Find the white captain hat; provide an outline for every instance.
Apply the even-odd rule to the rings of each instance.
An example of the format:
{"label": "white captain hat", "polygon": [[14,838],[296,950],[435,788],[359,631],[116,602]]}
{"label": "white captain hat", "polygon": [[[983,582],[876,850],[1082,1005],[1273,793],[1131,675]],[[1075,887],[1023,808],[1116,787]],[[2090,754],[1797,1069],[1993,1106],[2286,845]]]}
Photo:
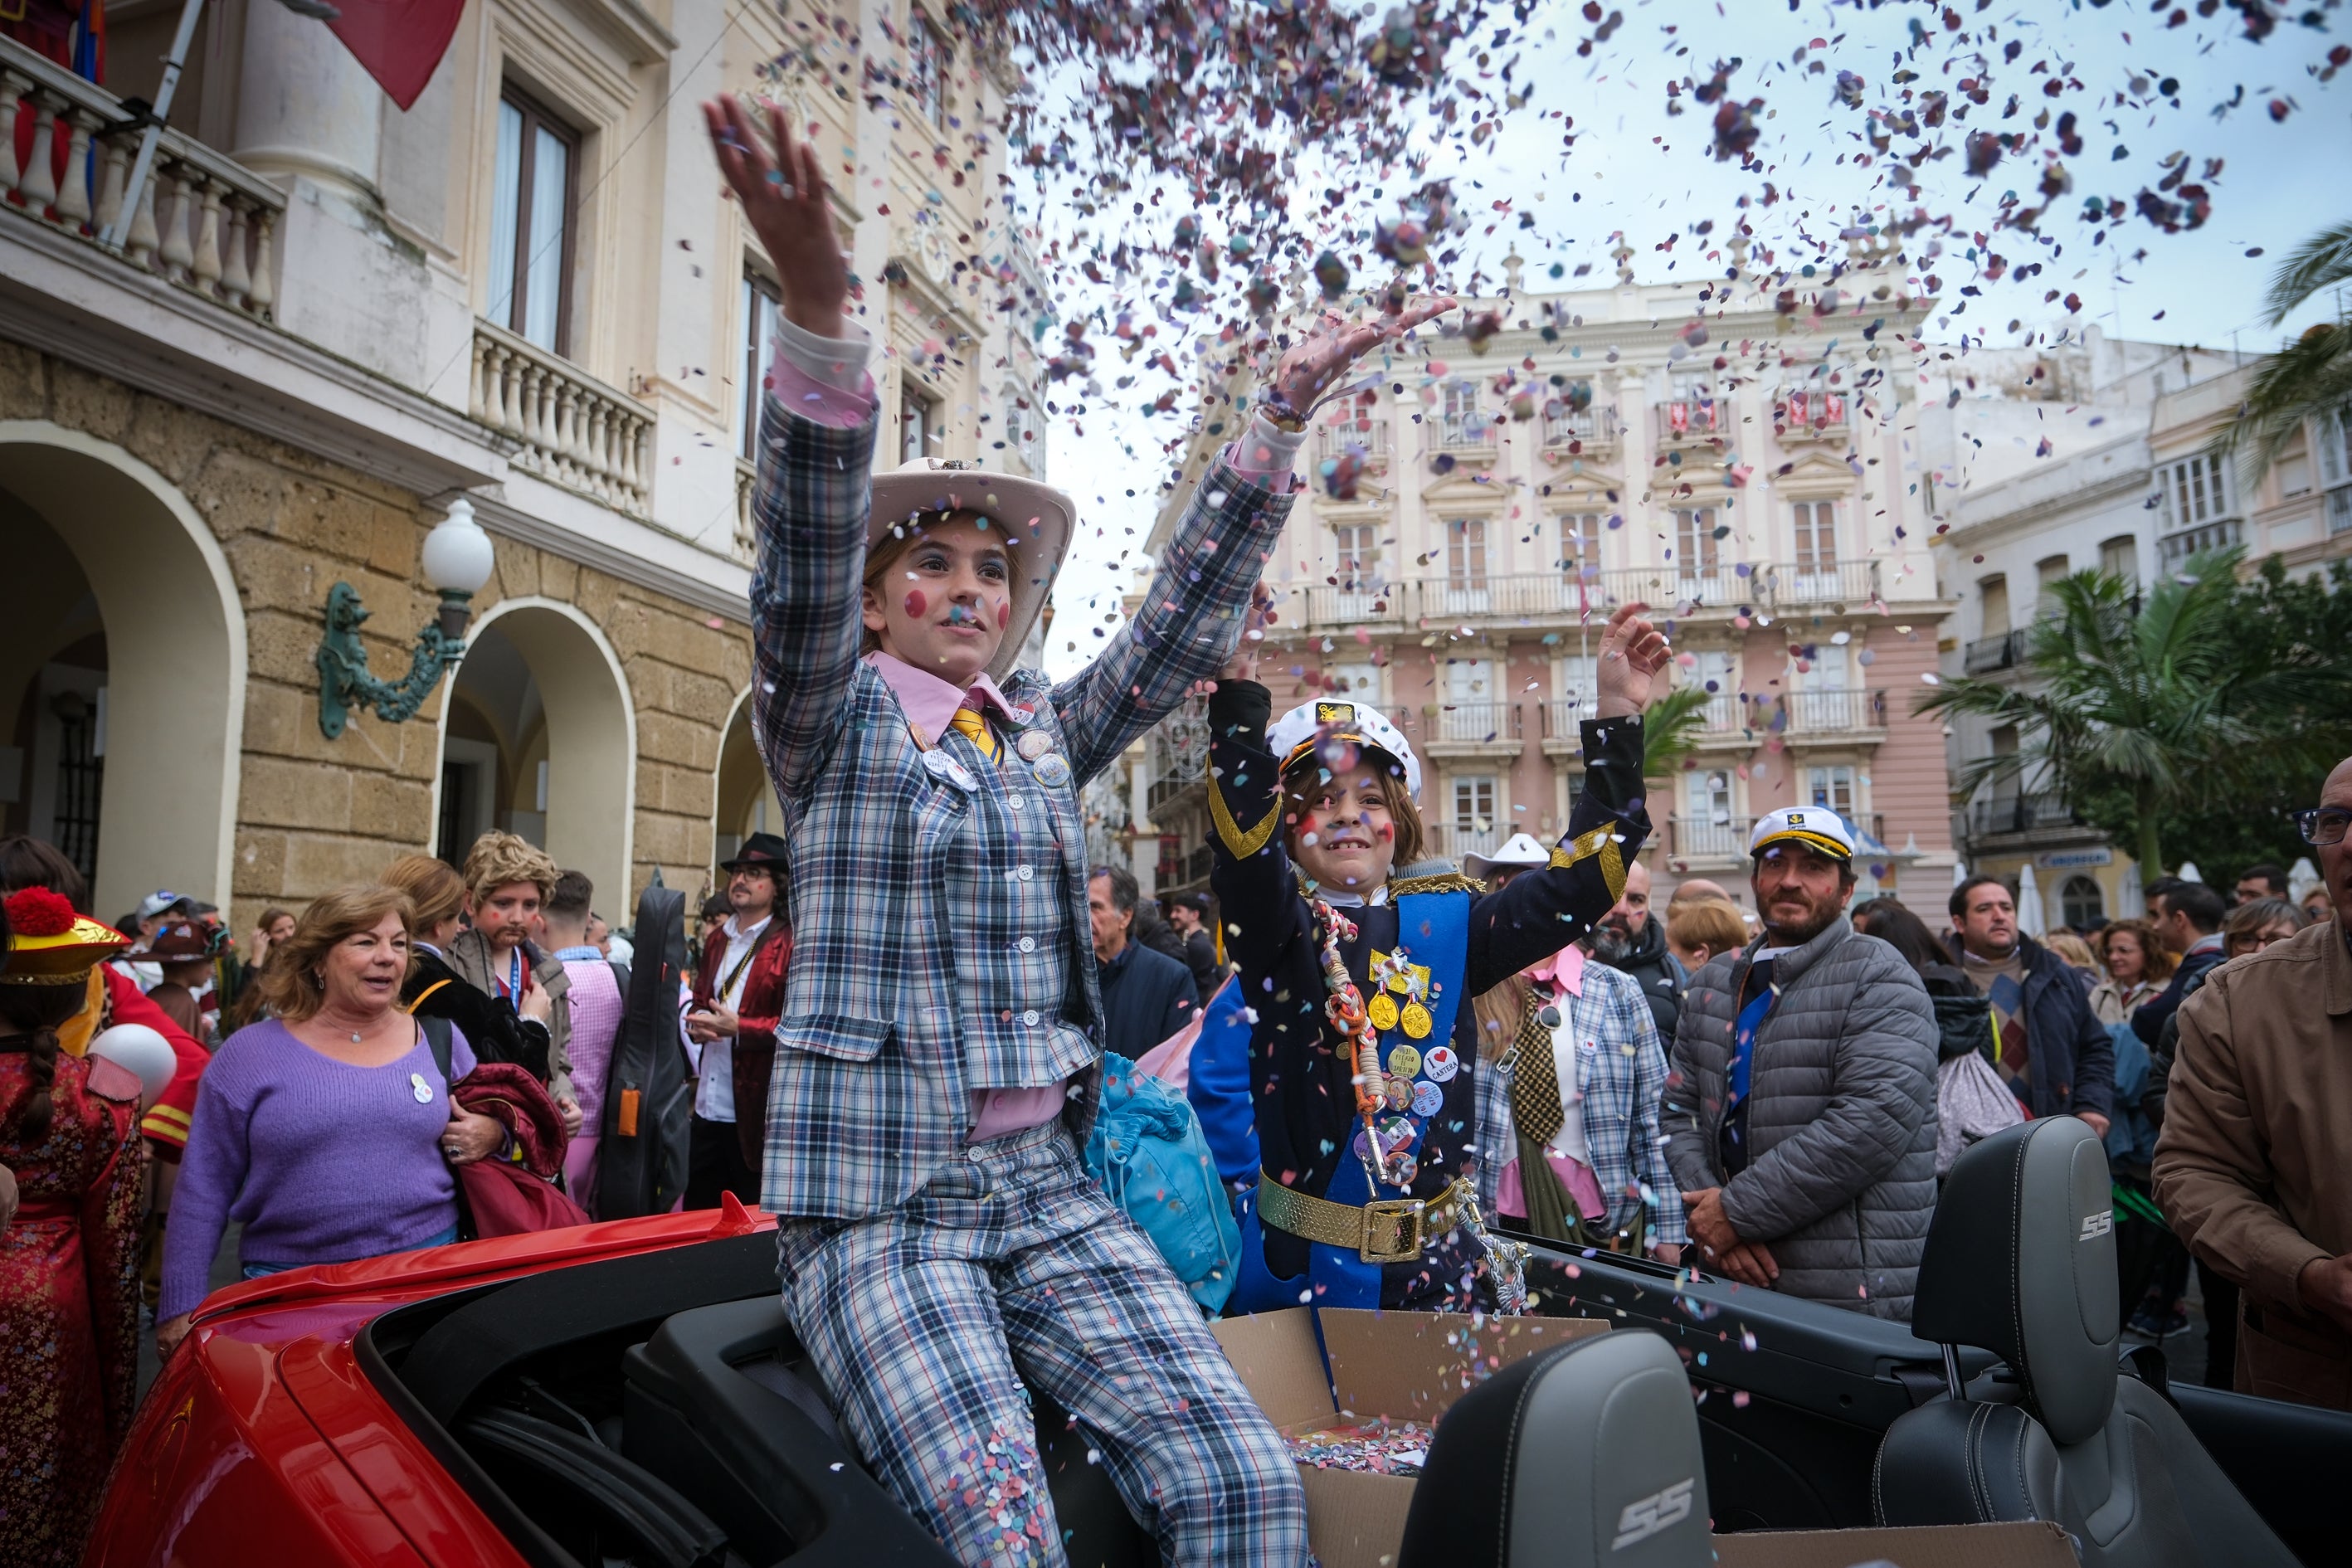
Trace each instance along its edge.
{"label": "white captain hat", "polygon": [[1336,740],[1375,748],[1389,754],[1402,765],[1408,794],[1418,800],[1422,779],[1421,763],[1404,734],[1377,709],[1358,701],[1326,699],[1301,704],[1281,716],[1267,731],[1268,748],[1280,759],[1280,771],[1286,772],[1322,741]]}
{"label": "white captain hat", "polygon": [[1853,835],[1838,813],[1825,806],[1783,807],[1757,821],[1748,847],[1751,857],[1778,843],[1801,843],[1835,859],[1849,862],[1856,850]]}
{"label": "white captain hat", "polygon": [[1464,857],[1464,867],[1470,876],[1483,879],[1495,868],[1528,869],[1547,868],[1550,863],[1551,850],[1527,832],[1514,834],[1490,855],[1470,854]]}

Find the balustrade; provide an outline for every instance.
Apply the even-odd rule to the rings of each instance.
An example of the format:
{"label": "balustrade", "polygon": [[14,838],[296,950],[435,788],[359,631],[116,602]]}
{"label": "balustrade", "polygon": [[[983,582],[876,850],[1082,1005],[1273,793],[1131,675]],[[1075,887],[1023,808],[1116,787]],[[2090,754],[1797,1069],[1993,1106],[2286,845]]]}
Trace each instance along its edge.
{"label": "balustrade", "polygon": [[[634,515],[648,515],[653,415],[643,405],[513,333],[478,319],[475,324],[469,407],[473,417],[518,440],[523,447],[514,460],[520,467]],[[744,547],[749,500],[738,472],[738,549]]]}
{"label": "balustrade", "polygon": [[[152,168],[115,253],[129,265],[262,320],[271,320],[277,275],[276,237],[287,198],[269,182],[180,132],[165,129],[159,138]],[[33,106],[33,134],[27,158],[18,164],[14,136],[0,136],[0,208],[95,246],[120,220],[142,132],[119,99],[14,41],[0,37],[0,129],[16,125],[21,104]],[[53,174],[59,135],[66,137],[66,176],[61,185]]]}

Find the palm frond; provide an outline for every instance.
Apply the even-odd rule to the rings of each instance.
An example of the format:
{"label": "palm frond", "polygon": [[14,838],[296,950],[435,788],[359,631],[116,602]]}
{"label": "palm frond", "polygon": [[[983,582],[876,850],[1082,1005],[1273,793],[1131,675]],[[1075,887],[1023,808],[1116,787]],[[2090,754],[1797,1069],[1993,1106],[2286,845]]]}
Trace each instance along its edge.
{"label": "palm frond", "polygon": [[2352,324],[2322,323],[2285,344],[2254,369],[2248,380],[2246,395],[2235,418],[2221,428],[2209,447],[2213,456],[2233,459],[2242,493],[2249,493],[2308,421],[2342,409],[2352,397]]}
{"label": "palm frond", "polygon": [[1697,686],[1677,687],[1654,700],[1643,713],[1644,775],[1650,778],[1668,778],[1683,769],[1684,761],[1693,752],[1706,706],[1713,695]]}
{"label": "palm frond", "polygon": [[2326,227],[2308,238],[2282,262],[2274,273],[2265,300],[2265,324],[2274,326],[2319,289],[2352,278],[2352,220]]}

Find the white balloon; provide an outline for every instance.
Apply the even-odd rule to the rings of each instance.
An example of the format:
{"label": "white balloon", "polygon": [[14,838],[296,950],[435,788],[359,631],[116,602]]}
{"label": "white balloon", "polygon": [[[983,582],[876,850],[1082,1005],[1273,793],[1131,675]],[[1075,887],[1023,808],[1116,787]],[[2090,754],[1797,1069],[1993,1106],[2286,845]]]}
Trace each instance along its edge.
{"label": "white balloon", "polygon": [[87,1053],[92,1057],[102,1057],[134,1073],[142,1081],[142,1111],[154,1105],[177,1071],[177,1057],[172,1047],[159,1032],[145,1025],[128,1023],[114,1026],[94,1037]]}

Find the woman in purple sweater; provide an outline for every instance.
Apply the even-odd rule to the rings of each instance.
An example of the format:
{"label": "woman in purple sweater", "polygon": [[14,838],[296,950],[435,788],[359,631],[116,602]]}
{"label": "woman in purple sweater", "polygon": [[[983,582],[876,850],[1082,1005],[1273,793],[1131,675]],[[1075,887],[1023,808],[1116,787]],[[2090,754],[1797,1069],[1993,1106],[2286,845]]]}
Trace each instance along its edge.
{"label": "woman in purple sweater", "polygon": [[[185,1335],[227,1222],[241,1222],[240,1261],[247,1278],[309,1265],[334,1263],[447,1243],[457,1239],[457,1182],[452,1169],[498,1150],[505,1133],[496,1120],[457,1110],[418,1025],[396,1005],[411,960],[410,904],[400,889],[375,885],[325,895],[304,910],[293,937],[275,948],[264,980],[274,1017],[240,1030],[222,1045],[205,1072],[166,1237],[157,1350],[167,1357]],[[475,1061],[461,1035],[453,1039],[451,1075],[462,1079]]]}

